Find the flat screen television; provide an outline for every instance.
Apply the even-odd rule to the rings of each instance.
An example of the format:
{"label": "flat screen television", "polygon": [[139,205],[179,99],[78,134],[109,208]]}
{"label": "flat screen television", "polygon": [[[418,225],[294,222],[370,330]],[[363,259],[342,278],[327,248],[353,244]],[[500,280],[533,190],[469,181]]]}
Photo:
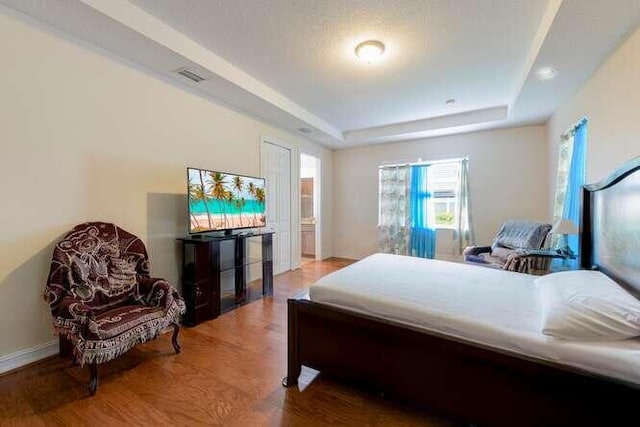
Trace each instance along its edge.
{"label": "flat screen television", "polygon": [[187,167],[188,188],[189,234],[210,232],[223,230],[229,233],[235,229],[266,227],[265,190],[265,179]]}

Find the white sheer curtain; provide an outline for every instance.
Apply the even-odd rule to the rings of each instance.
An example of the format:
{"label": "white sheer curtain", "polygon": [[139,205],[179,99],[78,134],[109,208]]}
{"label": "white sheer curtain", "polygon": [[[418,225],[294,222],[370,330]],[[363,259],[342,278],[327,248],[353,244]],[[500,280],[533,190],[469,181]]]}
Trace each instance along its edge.
{"label": "white sheer curtain", "polygon": [[[553,225],[563,218],[563,214],[569,178],[569,174],[573,152],[574,132],[570,131],[562,135],[559,143],[555,193],[553,211]],[[560,235],[552,235],[552,241],[549,246],[555,248],[561,246]]]}
{"label": "white sheer curtain", "polygon": [[400,254],[405,255],[408,253],[409,203],[409,194],[410,170],[408,165],[384,167],[379,170],[379,250],[385,253]]}
{"label": "white sheer curtain", "polygon": [[453,236],[455,243],[460,255],[466,247],[474,244],[474,236],[472,228],[470,206],[469,190],[468,167],[468,159],[462,159],[460,166],[460,175],[458,193],[458,200],[456,216],[456,222]]}

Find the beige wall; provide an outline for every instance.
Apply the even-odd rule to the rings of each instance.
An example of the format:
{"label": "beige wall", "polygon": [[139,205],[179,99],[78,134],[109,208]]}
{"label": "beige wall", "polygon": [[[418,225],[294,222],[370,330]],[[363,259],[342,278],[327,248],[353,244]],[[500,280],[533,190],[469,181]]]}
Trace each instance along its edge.
{"label": "beige wall", "polygon": [[[385,162],[417,161],[419,156],[424,160],[465,157],[469,157],[470,192],[473,222],[477,243],[490,243],[499,226],[505,219],[514,218],[546,220],[548,210],[547,151],[545,126],[530,126],[510,129],[489,131],[335,151],[334,156],[334,255],[358,259],[377,251],[378,166]],[[450,233],[438,233],[437,252],[450,252]]]}
{"label": "beige wall", "polygon": [[602,179],[627,160],[640,155],[640,29],[638,29],[616,50],[584,86],[579,89],[573,96],[558,109],[549,122],[548,129],[550,185],[554,187],[557,160],[559,136],[583,117],[587,117],[589,121],[587,152],[587,182],[594,182]]}
{"label": "beige wall", "polygon": [[[0,218],[0,356],[48,342],[53,339],[46,305],[42,299],[53,243],[74,224],[90,220],[114,221],[147,241],[152,259],[152,273],[178,283],[178,266],[176,238],[186,233],[185,169],[188,165],[252,175],[260,175],[260,140],[264,137],[293,144],[293,159],[299,158],[298,149],[322,157],[324,256],[331,256],[332,153],[299,136],[276,129],[225,108],[11,17],[0,14],[0,112],[1,122],[0,191],[3,201]],[[292,253],[298,254],[297,232]],[[298,197],[291,204],[298,209]]]}

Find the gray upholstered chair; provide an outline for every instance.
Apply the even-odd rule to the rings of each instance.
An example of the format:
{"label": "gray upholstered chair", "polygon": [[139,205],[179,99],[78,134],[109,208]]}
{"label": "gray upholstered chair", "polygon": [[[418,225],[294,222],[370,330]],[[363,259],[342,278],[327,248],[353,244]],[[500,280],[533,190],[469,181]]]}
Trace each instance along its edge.
{"label": "gray upholstered chair", "polygon": [[523,220],[509,220],[504,223],[494,238],[491,246],[471,246],[466,248],[463,253],[465,263],[506,270],[523,272],[533,274],[545,274],[550,269],[550,258],[538,257],[526,253],[525,249],[542,249],[549,244],[549,233],[552,227],[550,224]]}

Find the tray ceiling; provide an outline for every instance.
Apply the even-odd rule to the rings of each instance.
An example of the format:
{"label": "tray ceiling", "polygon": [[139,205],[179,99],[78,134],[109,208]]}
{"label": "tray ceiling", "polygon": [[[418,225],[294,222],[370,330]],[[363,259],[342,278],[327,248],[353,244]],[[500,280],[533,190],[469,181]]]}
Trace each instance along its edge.
{"label": "tray ceiling", "polygon": [[[113,54],[160,77],[260,119],[294,131],[303,127],[312,131],[304,136],[335,149],[353,146],[484,129],[545,122],[560,103],[578,89],[629,32],[639,25],[640,3],[636,0],[599,1],[595,0],[464,0],[454,1],[432,0],[271,0],[267,2],[248,0],[128,0],[0,0],[10,7]],[[369,39],[383,40],[387,48],[381,62],[370,64],[359,62],[352,51],[359,42]],[[555,79],[543,82],[534,77],[536,69],[550,64],[560,71]],[[206,78],[197,84],[173,72],[184,67]],[[453,106],[444,103],[451,98],[457,100]]]}

